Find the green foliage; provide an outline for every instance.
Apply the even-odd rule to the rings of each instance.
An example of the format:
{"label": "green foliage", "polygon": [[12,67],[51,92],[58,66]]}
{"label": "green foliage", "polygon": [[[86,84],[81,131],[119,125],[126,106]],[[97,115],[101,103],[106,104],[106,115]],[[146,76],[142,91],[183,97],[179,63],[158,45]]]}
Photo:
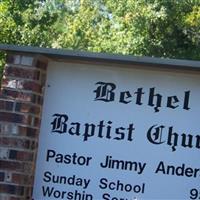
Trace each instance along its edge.
{"label": "green foliage", "polygon": [[101,0],[97,1],[91,0],[81,0],[76,2],[71,10],[69,8],[69,1],[65,1],[65,13],[62,18],[57,21],[57,25],[63,27],[57,38],[52,45],[54,47],[86,50],[98,52],[109,52],[136,55],[140,55],[162,57],[192,59],[200,59],[200,53],[199,49],[200,41],[200,17],[199,19],[200,4],[200,0],[186,0],[182,1],[176,0],[126,0],[128,1],[121,0],[117,1],[109,0]]}
{"label": "green foliage", "polygon": [[4,0],[0,2],[0,43],[4,43],[26,45],[50,47],[74,49],[86,50],[98,52],[107,52],[127,54],[163,57],[193,59],[200,59],[199,49],[200,39],[200,0],[186,0],[182,1],[178,0],[120,0],[116,1],[112,0],[34,0]]}
{"label": "green foliage", "polygon": [[1,83],[1,79],[3,72],[3,67],[5,64],[5,54],[1,52],[0,55],[0,81]]}
{"label": "green foliage", "polygon": [[10,0],[5,0],[0,2],[0,26],[1,30],[0,37],[0,43],[15,44],[25,45],[42,46],[51,46],[51,43],[55,35],[55,31],[53,30],[51,26],[57,19],[57,14],[53,12],[49,12],[43,7],[39,1],[27,0],[22,0],[24,1],[18,0],[14,1]]}
{"label": "green foliage", "polygon": [[45,47],[63,48],[85,50],[97,52],[106,52],[135,55],[176,58],[193,59],[195,60],[200,59],[200,0],[118,0],[26,0],[0,0],[0,43],[26,45]]}
{"label": "green foliage", "polygon": [[[27,45],[45,47],[51,47],[53,41],[57,34],[54,29],[53,24],[57,21],[58,13],[48,10],[45,3],[41,1],[33,0],[0,0],[0,43],[7,44]],[[1,60],[0,65],[0,71],[2,71],[2,61]]]}

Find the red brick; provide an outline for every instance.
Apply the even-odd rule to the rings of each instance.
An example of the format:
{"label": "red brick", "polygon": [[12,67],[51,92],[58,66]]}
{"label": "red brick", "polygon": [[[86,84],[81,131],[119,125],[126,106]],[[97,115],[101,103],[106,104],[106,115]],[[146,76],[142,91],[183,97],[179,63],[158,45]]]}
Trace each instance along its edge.
{"label": "red brick", "polygon": [[2,88],[0,88],[0,99],[3,100],[8,100],[6,96],[2,93]]}
{"label": "red brick", "polygon": [[7,66],[5,69],[4,74],[6,76],[16,77],[21,78],[35,80],[39,80],[40,78],[40,71],[36,70],[26,69],[18,67]]}
{"label": "red brick", "polygon": [[5,178],[5,172],[0,172],[0,181],[3,182]]}
{"label": "red brick", "polygon": [[[0,160],[0,180],[5,182],[8,184],[2,184],[0,191],[8,195],[9,200],[25,200],[31,199],[34,172],[35,166],[35,155],[38,143],[38,138],[40,122],[41,106],[43,103],[43,86],[45,85],[46,77],[47,61],[33,55],[12,53],[7,56],[7,64],[4,70],[4,77],[0,97],[0,110],[1,108],[0,117],[0,132],[1,136],[0,145],[5,149],[6,155],[4,159]],[[2,155],[4,156],[4,151]]]}
{"label": "red brick", "polygon": [[21,161],[33,161],[34,154],[30,152],[29,152],[14,150],[10,149],[12,150],[9,150],[9,159]]}
{"label": "red brick", "polygon": [[12,175],[12,183],[20,184],[25,185],[32,185],[33,183],[33,176],[26,175],[22,174],[14,173]]}
{"label": "red brick", "polygon": [[26,120],[25,119],[24,115],[15,114],[15,113],[0,112],[0,121],[9,122],[18,123],[22,123]]}
{"label": "red brick", "polygon": [[23,198],[22,197],[10,197],[9,200],[30,200],[26,198],[21,199]]}
{"label": "red brick", "polygon": [[15,64],[20,64],[21,60],[21,55],[17,55],[9,54],[6,56],[6,63]]}
{"label": "red brick", "polygon": [[29,90],[39,93],[43,92],[42,91],[42,86],[34,82],[30,81],[23,81],[25,82],[21,84],[24,85],[22,87],[24,88],[21,88],[25,90]]}
{"label": "red brick", "polygon": [[36,64],[35,66],[40,69],[46,70],[47,68],[48,63],[44,61],[40,60],[38,60],[37,59]]}
{"label": "red brick", "polygon": [[18,127],[15,123],[9,123],[1,122],[0,125],[0,134],[5,134],[18,135],[19,134]]}
{"label": "red brick", "polygon": [[38,95],[36,101],[37,104],[39,105],[43,105],[43,97]]}
{"label": "red brick", "polygon": [[32,171],[33,169],[33,165],[31,163],[23,162],[12,161],[4,160],[0,160],[0,169],[3,170],[14,171],[18,172],[22,172],[26,174],[30,174],[34,171]]}
{"label": "red brick", "polygon": [[34,92],[41,93],[42,91],[42,86],[39,84],[32,81],[24,80],[9,79],[5,79],[5,77],[2,81],[2,87],[5,88],[9,88],[21,90],[28,90]]}
{"label": "red brick", "polygon": [[7,54],[6,57],[6,63],[14,63],[14,56],[9,54]]}
{"label": "red brick", "polygon": [[14,100],[25,102],[30,102],[35,104],[42,105],[43,103],[43,97],[40,95],[36,95],[29,92],[24,92],[11,90],[7,88],[3,88],[1,92],[2,92],[3,97],[5,98],[6,96],[11,99]]}
{"label": "red brick", "polygon": [[15,110],[16,111],[24,113],[38,114],[36,115],[40,114],[40,107],[35,105],[33,105],[26,103],[18,103],[20,102],[16,103]]}
{"label": "red brick", "polygon": [[32,128],[28,127],[19,126],[19,130],[20,134],[25,135],[32,138],[37,138],[39,133],[39,129]]}
{"label": "red brick", "polygon": [[13,109],[13,105],[14,103],[10,101],[2,100],[0,100],[0,109],[10,111],[14,110]]}
{"label": "red brick", "polygon": [[39,95],[35,95],[34,97],[35,97],[32,101],[32,103],[34,103],[38,105],[43,105],[43,97]]}
{"label": "red brick", "polygon": [[32,116],[28,115],[26,115],[18,114],[14,113],[0,112],[0,121],[8,122],[19,123],[29,125],[33,124],[32,123]]}
{"label": "red brick", "polygon": [[0,184],[0,193],[6,193],[16,195],[23,196],[24,194],[24,186],[20,186],[8,184]]}
{"label": "red brick", "polygon": [[7,88],[18,89],[18,88],[21,89],[22,85],[21,81],[14,79],[3,78],[2,82],[2,86],[3,88]]}
{"label": "red brick", "polygon": [[37,143],[35,141],[31,141],[26,139],[21,138],[9,137],[1,137],[0,142],[0,146],[5,147],[20,148],[18,149],[25,150],[35,150],[37,146]]}
{"label": "red brick", "polygon": [[34,141],[32,141],[31,144],[30,149],[33,150],[37,149],[38,145],[38,142]]}
{"label": "red brick", "polygon": [[1,87],[7,87],[7,86],[9,82],[9,80],[4,78],[2,78]]}
{"label": "red brick", "polygon": [[43,73],[39,76],[41,76],[41,84],[44,85],[45,85],[46,81],[46,73]]}
{"label": "red brick", "polygon": [[34,120],[33,126],[36,127],[40,127],[41,120],[40,119],[40,118],[35,117]]}
{"label": "red brick", "polygon": [[32,102],[33,97],[34,95],[30,93],[20,92],[7,89],[2,88],[4,89],[2,89],[2,93],[5,97],[6,95],[9,99],[10,98],[23,101]]}

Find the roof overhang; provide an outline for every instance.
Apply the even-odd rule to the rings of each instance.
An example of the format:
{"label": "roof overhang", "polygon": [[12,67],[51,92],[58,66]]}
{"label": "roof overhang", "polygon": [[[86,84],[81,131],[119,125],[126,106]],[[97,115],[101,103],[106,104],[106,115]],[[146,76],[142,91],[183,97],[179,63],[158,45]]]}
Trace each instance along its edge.
{"label": "roof overhang", "polygon": [[158,58],[150,57],[138,56],[120,55],[116,54],[100,53],[96,53],[81,51],[72,50],[60,49],[44,48],[40,47],[24,46],[12,45],[4,44],[0,44],[0,51],[8,52],[12,52],[34,54],[38,54],[46,57],[50,59],[55,59],[64,61],[67,60],[86,61],[90,62],[107,63],[129,65],[146,66],[157,67],[175,69],[200,70],[200,61],[186,60],[174,59]]}

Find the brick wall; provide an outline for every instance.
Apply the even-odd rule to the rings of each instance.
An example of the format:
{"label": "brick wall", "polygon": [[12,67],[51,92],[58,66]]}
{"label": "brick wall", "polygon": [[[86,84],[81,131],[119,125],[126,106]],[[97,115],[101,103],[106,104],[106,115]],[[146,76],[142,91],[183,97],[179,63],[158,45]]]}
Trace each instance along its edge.
{"label": "brick wall", "polygon": [[44,88],[46,76],[47,60],[41,56],[28,54],[8,53],[1,86],[0,101],[0,200],[26,200],[31,199],[35,165],[41,116]]}

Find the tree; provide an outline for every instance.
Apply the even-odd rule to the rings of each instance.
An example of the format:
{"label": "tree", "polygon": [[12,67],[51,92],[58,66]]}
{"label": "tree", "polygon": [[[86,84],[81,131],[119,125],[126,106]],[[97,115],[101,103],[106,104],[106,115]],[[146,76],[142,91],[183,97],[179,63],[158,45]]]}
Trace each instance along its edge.
{"label": "tree", "polygon": [[43,3],[39,1],[31,0],[5,0],[0,2],[0,26],[1,30],[0,35],[0,42],[10,44],[28,45],[39,46],[50,47],[53,39],[56,33],[54,29],[53,31],[52,25],[57,19],[57,13],[47,10],[45,6],[42,5]]}
{"label": "tree", "polygon": [[64,17],[60,23],[65,27],[63,31],[53,43],[53,47],[77,49],[101,52],[123,53],[124,54],[139,55],[174,58],[195,59],[200,59],[200,54],[199,48],[200,42],[200,16],[199,18],[200,2],[197,0],[187,0],[183,1],[175,0],[148,0],[126,0],[128,1],[120,0],[119,1],[107,0],[96,1],[90,0],[81,0],[76,4],[75,8],[70,11],[66,12]]}
{"label": "tree", "polygon": [[186,0],[182,1],[178,0],[117,0],[41,0],[0,0],[0,43],[26,45],[45,47],[76,49],[97,52],[106,52],[132,55],[162,57],[186,59],[200,59],[200,0]]}
{"label": "tree", "polygon": [[[58,17],[58,13],[52,11],[48,8],[48,4],[46,2],[34,0],[0,0],[0,43],[7,44],[27,45],[45,47],[51,47],[54,39],[57,34],[52,25],[55,23]],[[3,52],[0,55],[0,78],[2,73],[4,62],[4,56]]]}

